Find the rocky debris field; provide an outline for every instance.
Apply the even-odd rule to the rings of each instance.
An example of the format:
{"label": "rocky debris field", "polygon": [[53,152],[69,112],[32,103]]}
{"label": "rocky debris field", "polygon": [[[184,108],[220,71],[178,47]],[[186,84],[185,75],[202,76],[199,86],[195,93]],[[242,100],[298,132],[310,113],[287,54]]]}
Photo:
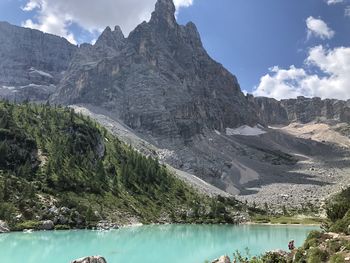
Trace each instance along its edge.
{"label": "rocky debris field", "polygon": [[[159,160],[168,164],[175,174],[202,192],[212,195],[233,195],[240,200],[264,208],[266,203],[271,207],[278,207],[282,213],[282,205],[288,209],[311,210],[317,210],[328,197],[344,188],[350,184],[350,156],[347,146],[350,142],[348,138],[338,133],[329,125],[321,125],[321,130],[316,134],[318,124],[294,125],[264,129],[265,133],[253,136],[231,135],[223,134],[217,131],[207,132],[200,137],[196,137],[193,144],[180,147],[172,143],[169,148],[161,147],[165,145],[151,137],[146,137],[138,134],[121,122],[110,117],[107,112],[91,105],[71,106],[78,112],[88,115],[96,120],[128,144],[132,145],[144,154],[159,158]],[[326,141],[328,137],[333,139],[330,141]],[[275,150],[269,152],[269,148]]]}

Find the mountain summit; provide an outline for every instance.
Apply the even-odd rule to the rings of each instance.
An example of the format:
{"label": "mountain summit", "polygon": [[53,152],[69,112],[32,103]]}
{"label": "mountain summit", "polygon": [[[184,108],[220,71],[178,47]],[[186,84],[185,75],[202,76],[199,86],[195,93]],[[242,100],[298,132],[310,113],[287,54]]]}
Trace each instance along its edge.
{"label": "mountain summit", "polygon": [[[119,30],[113,31],[109,28],[104,31],[94,47],[88,48],[83,55],[79,52],[85,59],[81,60],[74,58],[74,64],[80,66],[68,71],[51,100],[55,103],[70,104],[87,103],[107,109],[117,118],[122,120],[130,127],[140,132],[149,134],[157,138],[177,138],[188,142],[193,136],[201,134],[204,129],[212,129],[223,130],[227,127],[235,127],[245,124],[254,124],[258,121],[253,111],[249,108],[248,101],[242,93],[235,77],[222,66],[210,58],[204,49],[197,29],[193,23],[189,23],[185,26],[178,25],[175,19],[175,6],[171,0],[159,0],[156,4],[155,9],[149,22],[145,22],[136,27],[125,40]],[[103,46],[107,49],[113,47],[114,53],[109,52],[107,56],[101,56],[100,50]]]}

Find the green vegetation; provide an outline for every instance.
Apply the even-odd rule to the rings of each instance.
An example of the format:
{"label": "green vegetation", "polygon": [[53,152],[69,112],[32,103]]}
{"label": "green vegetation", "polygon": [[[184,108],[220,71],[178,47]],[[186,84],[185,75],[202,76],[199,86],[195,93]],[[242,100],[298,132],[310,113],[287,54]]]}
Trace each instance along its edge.
{"label": "green vegetation", "polygon": [[340,233],[350,234],[350,227],[349,229],[350,223],[350,188],[348,188],[328,201],[326,207],[327,215],[331,222],[327,227],[330,231]]}
{"label": "green vegetation", "polygon": [[0,105],[0,219],[8,222],[12,229],[36,228],[39,220],[54,220],[57,229],[66,229],[72,227],[93,227],[101,218],[122,224],[137,221],[144,223],[159,222],[221,223],[234,223],[233,212],[242,209],[242,205],[235,200],[221,197],[211,198],[202,195],[174,176],[156,160],[142,155],[120,141],[90,118],[75,114],[73,109],[25,103],[20,105],[2,101]]}

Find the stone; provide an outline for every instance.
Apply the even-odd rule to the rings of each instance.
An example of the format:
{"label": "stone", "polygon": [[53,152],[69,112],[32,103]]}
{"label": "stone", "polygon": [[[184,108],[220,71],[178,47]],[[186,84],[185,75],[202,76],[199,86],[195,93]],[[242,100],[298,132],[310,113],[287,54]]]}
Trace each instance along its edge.
{"label": "stone", "polygon": [[8,225],[5,221],[0,220],[0,233],[5,233],[10,232],[10,229]]}
{"label": "stone", "polygon": [[221,256],[220,258],[213,261],[212,263],[230,263],[231,261],[229,257],[227,256]]}
{"label": "stone", "polygon": [[78,259],[71,262],[72,263],[107,263],[106,259],[104,257],[98,256],[90,256],[92,257],[87,257]]}
{"label": "stone", "polygon": [[46,221],[42,221],[41,224],[40,229],[43,230],[48,230],[46,231],[52,230],[54,229],[54,225],[53,221],[49,220],[44,220]]}

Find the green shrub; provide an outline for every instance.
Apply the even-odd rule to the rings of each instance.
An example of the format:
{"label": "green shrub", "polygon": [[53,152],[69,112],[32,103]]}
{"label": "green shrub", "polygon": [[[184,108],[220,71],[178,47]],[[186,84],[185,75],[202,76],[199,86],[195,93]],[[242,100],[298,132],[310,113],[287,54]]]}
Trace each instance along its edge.
{"label": "green shrub", "polygon": [[342,246],[340,240],[333,239],[331,240],[327,243],[327,246],[331,253],[335,253],[339,251]]}
{"label": "green shrub", "polygon": [[14,228],[13,229],[13,230],[18,231],[22,231],[26,229],[39,230],[39,228],[41,225],[41,223],[37,221],[26,221],[24,222],[15,224]]}
{"label": "green shrub", "polygon": [[71,229],[69,225],[56,225],[55,228],[55,230],[59,230],[57,231],[64,230],[70,230]]}
{"label": "green shrub", "polygon": [[318,246],[323,235],[321,232],[315,230],[310,232],[304,244],[304,249],[309,249],[310,247],[314,247]]}
{"label": "green shrub", "polygon": [[330,259],[330,263],[345,263],[345,259],[344,256],[343,256],[339,254],[337,254],[333,255]]}
{"label": "green shrub", "polygon": [[16,211],[16,209],[14,205],[10,203],[1,203],[0,201],[0,220],[4,220],[11,223],[15,215]]}
{"label": "green shrub", "polygon": [[268,252],[270,253],[266,253],[263,257],[262,255],[262,262],[267,263],[287,263],[287,262],[286,258],[281,255],[277,253]]}
{"label": "green shrub", "polygon": [[326,261],[328,256],[327,252],[322,250],[318,248],[310,248],[307,252],[307,262],[310,263],[320,263]]}
{"label": "green shrub", "polygon": [[350,222],[350,211],[345,214],[345,215],[342,219],[338,220],[333,224],[331,226],[329,230],[333,232],[340,233],[350,234],[350,228],[349,230]]}
{"label": "green shrub", "polygon": [[301,249],[298,249],[295,255],[295,261],[293,262],[298,263],[306,263],[306,261],[305,250]]}

